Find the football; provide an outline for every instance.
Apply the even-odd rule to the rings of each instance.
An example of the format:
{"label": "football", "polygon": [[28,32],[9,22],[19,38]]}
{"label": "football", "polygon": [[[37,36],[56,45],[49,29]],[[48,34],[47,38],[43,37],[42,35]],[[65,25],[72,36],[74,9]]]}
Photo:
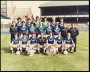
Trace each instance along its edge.
{"label": "football", "polygon": [[67,55],[69,53],[66,51],[64,51],[64,54]]}
{"label": "football", "polygon": [[17,50],[16,55],[20,55],[20,51],[18,51]]}

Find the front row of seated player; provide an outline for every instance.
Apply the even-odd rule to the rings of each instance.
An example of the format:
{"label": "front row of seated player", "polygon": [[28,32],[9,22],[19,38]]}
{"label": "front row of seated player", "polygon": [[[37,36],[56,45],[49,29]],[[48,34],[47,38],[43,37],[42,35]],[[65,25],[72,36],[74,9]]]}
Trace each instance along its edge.
{"label": "front row of seated player", "polygon": [[12,53],[19,54],[23,53],[21,52],[26,52],[27,54],[31,56],[35,53],[41,53],[41,52],[48,55],[60,53],[59,52],[63,53],[61,54],[66,54],[66,52],[70,52],[73,53],[74,51],[75,44],[74,43],[72,38],[71,37],[70,33],[68,33],[67,38],[63,39],[61,36],[61,31],[58,35],[58,37],[54,38],[56,37],[54,37],[52,32],[49,33],[51,34],[47,37],[44,37],[46,36],[42,33],[40,37],[38,38],[36,37],[36,33],[33,33],[31,37],[29,38],[25,35],[27,34],[23,34],[23,37],[22,38],[18,38],[17,34],[15,34],[15,38],[13,39],[11,45],[10,44],[10,48],[12,52]]}

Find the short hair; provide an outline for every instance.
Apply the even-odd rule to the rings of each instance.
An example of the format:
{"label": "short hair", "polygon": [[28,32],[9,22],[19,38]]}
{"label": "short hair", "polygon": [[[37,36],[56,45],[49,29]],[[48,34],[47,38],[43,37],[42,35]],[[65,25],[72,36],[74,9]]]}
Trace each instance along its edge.
{"label": "short hair", "polygon": [[16,24],[16,21],[12,21],[12,23],[15,22]]}
{"label": "short hair", "polygon": [[31,33],[34,34],[36,35],[36,32]]}
{"label": "short hair", "polygon": [[44,18],[47,18],[45,15]]}
{"label": "short hair", "polygon": [[25,16],[26,19],[28,16]]}
{"label": "short hair", "polygon": [[28,18],[27,17],[27,21],[32,19]]}
{"label": "short hair", "polygon": [[35,27],[35,24],[32,20],[31,25],[32,23]]}
{"label": "short hair", "polygon": [[31,23],[32,24],[34,24],[33,20]]}
{"label": "short hair", "polygon": [[39,18],[37,15],[36,18]]}
{"label": "short hair", "polygon": [[53,31],[51,31],[49,32],[53,34],[51,35],[54,35]]}
{"label": "short hair", "polygon": [[69,32],[68,31],[67,35],[71,34],[70,35],[72,34]]}
{"label": "short hair", "polygon": [[23,33],[23,36],[27,34],[25,33]]}
{"label": "short hair", "polygon": [[17,20],[21,19],[22,18],[18,17]]}
{"label": "short hair", "polygon": [[25,23],[25,21],[22,21],[22,23]]}

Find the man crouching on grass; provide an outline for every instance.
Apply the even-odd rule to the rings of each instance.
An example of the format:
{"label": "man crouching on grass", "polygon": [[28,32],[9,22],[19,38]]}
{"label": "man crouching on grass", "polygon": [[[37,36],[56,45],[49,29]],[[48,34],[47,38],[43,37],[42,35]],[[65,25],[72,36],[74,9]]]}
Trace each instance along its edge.
{"label": "man crouching on grass", "polygon": [[33,32],[31,37],[29,38],[28,43],[28,47],[26,48],[27,52],[29,49],[36,51],[37,49],[36,50],[37,43],[37,39],[36,34],[37,33]]}
{"label": "man crouching on grass", "polygon": [[67,37],[64,42],[65,44],[65,51],[70,49],[70,52],[73,53],[74,51],[75,45],[72,38],[71,39],[71,35],[72,34],[68,33]]}
{"label": "man crouching on grass", "polygon": [[47,39],[46,50],[45,50],[47,55],[57,54],[56,53],[58,52],[58,48],[55,42],[55,38],[51,30],[50,34],[51,35],[47,37]]}
{"label": "man crouching on grass", "polygon": [[43,53],[45,52],[46,43],[47,39],[45,37],[44,33],[41,33],[41,35],[38,39],[37,41],[37,45],[40,49],[40,50],[39,54],[40,52]]}
{"label": "man crouching on grass", "polygon": [[20,41],[18,37],[18,34],[16,32],[15,36],[14,40],[13,38],[11,45],[10,43],[10,50],[13,52],[11,53],[16,53],[17,51],[18,50],[19,50]]}
{"label": "man crouching on grass", "polygon": [[27,34],[23,34],[23,36],[20,40],[20,52],[25,52],[26,50],[26,48],[28,44],[28,39],[26,35]]}
{"label": "man crouching on grass", "polygon": [[57,34],[59,35],[58,36],[55,40],[57,41],[55,42],[58,48],[58,51],[62,53],[64,48],[64,40],[61,36],[61,32]]}

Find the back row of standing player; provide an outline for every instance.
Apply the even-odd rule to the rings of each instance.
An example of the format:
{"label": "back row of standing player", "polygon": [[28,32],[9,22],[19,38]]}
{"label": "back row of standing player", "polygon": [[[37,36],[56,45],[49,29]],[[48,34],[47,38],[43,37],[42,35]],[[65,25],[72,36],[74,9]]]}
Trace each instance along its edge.
{"label": "back row of standing player", "polygon": [[61,36],[62,36],[64,40],[67,36],[67,33],[70,32],[71,33],[71,37],[72,37],[75,44],[75,47],[74,52],[76,52],[76,36],[79,34],[78,29],[77,29],[75,24],[72,24],[72,27],[69,29],[66,24],[65,22],[64,24],[64,19],[62,18],[60,18],[60,22],[56,22],[56,18],[54,17],[52,17],[52,22],[47,21],[47,17],[44,17],[44,21],[43,22],[38,18],[40,17],[36,16],[36,19],[37,20],[33,21],[29,18],[28,17],[26,21],[22,21],[22,19],[21,18],[17,18],[17,22],[18,20],[17,24],[15,21],[12,21],[12,24],[10,28],[11,38],[11,43],[14,37],[15,39],[15,33],[18,33],[18,37],[23,36],[24,33],[25,35],[26,33],[27,37],[31,37],[31,36],[33,32],[36,32],[36,36],[39,38],[42,33],[45,33],[47,38],[47,35],[48,37],[51,31],[52,31],[54,35],[55,38],[59,35],[57,34],[61,32]]}

